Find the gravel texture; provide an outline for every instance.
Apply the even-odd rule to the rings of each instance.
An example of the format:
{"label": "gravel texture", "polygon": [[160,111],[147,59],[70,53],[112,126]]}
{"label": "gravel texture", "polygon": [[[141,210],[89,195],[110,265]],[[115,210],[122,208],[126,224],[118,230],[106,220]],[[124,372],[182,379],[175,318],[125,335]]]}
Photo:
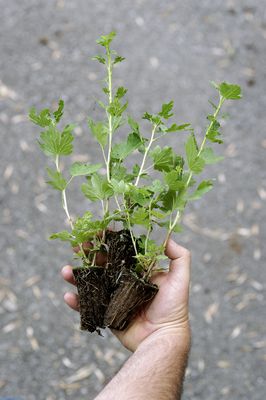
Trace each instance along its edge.
{"label": "gravel texture", "polygon": [[[88,58],[98,52],[95,40],[100,35],[114,29],[118,32],[115,48],[128,60],[116,70],[116,84],[126,84],[129,90],[130,111],[136,118],[146,111],[157,111],[163,101],[174,99],[178,122],[191,122],[200,136],[206,124],[205,117],[211,108],[207,101],[216,94],[208,82],[225,80],[242,84],[244,99],[231,104],[230,117],[224,124],[225,144],[218,149],[226,158],[224,163],[209,168],[207,176],[216,178],[216,188],[202,200],[190,206],[184,220],[185,230],[178,240],[193,251],[193,269],[191,296],[191,316],[193,343],[184,391],[184,399],[224,400],[263,400],[266,392],[265,277],[265,248],[266,226],[265,221],[266,183],[265,161],[266,155],[265,119],[266,107],[266,10],[264,1],[254,0],[151,1],[85,0],[18,0],[8,1],[0,0],[0,93],[1,159],[0,214],[1,278],[0,282],[1,346],[1,395],[33,400],[93,399],[129,355],[107,331],[103,338],[78,331],[78,315],[64,306],[63,295],[67,287],[60,276],[60,266],[71,262],[71,251],[62,243],[50,243],[46,239],[51,232],[62,229],[64,218],[58,195],[45,185],[45,168],[47,161],[36,146],[37,129],[27,121],[27,113],[32,104],[39,108],[52,105],[62,96],[66,103],[65,122],[77,122],[76,156],[71,160],[98,161],[100,154],[86,128],[86,115],[98,116],[95,100],[99,95],[99,82],[103,76],[101,67]],[[71,211],[74,216],[86,209],[87,203],[78,192],[78,185],[73,185],[71,191]],[[176,147],[174,134],[168,142]]]}

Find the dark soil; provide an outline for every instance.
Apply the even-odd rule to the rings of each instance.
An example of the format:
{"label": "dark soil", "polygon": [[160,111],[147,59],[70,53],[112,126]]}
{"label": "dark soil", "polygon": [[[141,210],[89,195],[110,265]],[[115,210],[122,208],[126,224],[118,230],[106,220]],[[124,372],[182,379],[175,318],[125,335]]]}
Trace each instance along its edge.
{"label": "dark soil", "polygon": [[104,316],[110,300],[110,294],[106,285],[105,274],[105,269],[101,267],[91,267],[89,268],[74,268],[73,272],[77,285],[80,302],[79,306],[80,316],[80,326],[81,330],[86,330],[93,333],[94,331],[104,327]]}
{"label": "dark soil", "polygon": [[106,311],[104,319],[104,325],[117,330],[122,330],[126,328],[131,320],[133,319],[143,306],[155,296],[158,290],[157,286],[144,281],[142,281],[130,272],[126,271],[121,277],[119,281],[119,287],[114,292],[111,297],[110,302]]}
{"label": "dark soil", "polygon": [[73,271],[76,281],[80,302],[81,329],[91,332],[97,331],[100,334],[100,328],[108,327],[119,330],[125,329],[131,321],[144,305],[154,297],[158,290],[158,287],[142,279],[135,274],[134,269],[135,266],[134,249],[129,231],[123,230],[117,232],[108,231],[106,234],[105,246],[104,247],[107,252],[107,262],[105,266],[75,268]]}

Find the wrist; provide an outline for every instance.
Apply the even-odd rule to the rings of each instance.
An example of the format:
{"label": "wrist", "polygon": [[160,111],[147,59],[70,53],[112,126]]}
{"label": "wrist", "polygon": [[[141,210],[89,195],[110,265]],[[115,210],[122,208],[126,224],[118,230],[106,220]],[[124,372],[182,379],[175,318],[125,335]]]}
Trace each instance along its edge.
{"label": "wrist", "polygon": [[188,353],[190,349],[191,341],[191,332],[190,327],[188,323],[183,326],[177,326],[179,327],[168,325],[161,327],[147,336],[139,345],[135,351],[143,351],[146,346],[150,346],[154,345],[155,346],[159,345],[165,347],[166,352],[168,348],[171,351],[175,350],[182,353]]}

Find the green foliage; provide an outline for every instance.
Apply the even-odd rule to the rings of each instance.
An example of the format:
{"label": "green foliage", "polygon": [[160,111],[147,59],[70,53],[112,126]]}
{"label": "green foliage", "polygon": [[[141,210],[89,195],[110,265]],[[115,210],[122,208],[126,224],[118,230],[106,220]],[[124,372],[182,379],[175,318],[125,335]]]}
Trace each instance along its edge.
{"label": "green foliage", "polygon": [[30,110],[29,114],[29,118],[32,122],[41,127],[48,127],[51,123],[52,121],[50,111],[49,109],[43,109],[38,115],[35,108],[33,106]]}
{"label": "green foliage", "polygon": [[206,180],[201,182],[195,191],[195,192],[190,195],[189,194],[188,200],[196,200],[201,198],[202,196],[213,188],[213,182],[209,180]]}
{"label": "green foliage", "polygon": [[[197,184],[197,177],[208,165],[217,163],[224,158],[215,154],[212,146],[222,143],[221,126],[219,121],[221,108],[226,100],[236,100],[241,98],[241,90],[239,86],[226,83],[213,84],[219,93],[219,101],[217,105],[210,101],[212,108],[211,114],[207,116],[208,125],[201,140],[196,139],[193,129],[189,123],[177,123],[170,120],[174,117],[174,101],[164,102],[157,113],[145,112],[143,116],[143,127],[130,116],[125,115],[129,103],[124,99],[128,91],[122,85],[114,88],[112,79],[115,65],[125,60],[109,47],[116,36],[114,31],[107,35],[101,36],[97,41],[103,51],[93,57],[105,70],[105,77],[102,90],[105,99],[97,102],[103,111],[103,118],[97,122],[88,117],[88,129],[99,144],[103,159],[102,163],[90,164],[76,162],[70,166],[68,180],[61,171],[60,158],[71,154],[73,150],[73,130],[76,125],[70,124],[60,130],[58,126],[63,116],[64,103],[61,99],[55,112],[45,108],[38,113],[33,107],[28,115],[32,122],[41,128],[39,143],[41,150],[54,161],[55,169],[47,168],[49,179],[48,184],[61,193],[63,208],[70,223],[70,231],[64,231],[52,234],[50,238],[69,242],[72,245],[80,245],[80,254],[86,264],[94,263],[96,259],[91,256],[87,257],[82,250],[81,243],[88,241],[92,243],[91,255],[99,250],[105,231],[112,221],[119,221],[130,231],[136,253],[136,273],[145,279],[149,277],[154,266],[163,258],[165,243],[159,245],[150,237],[155,225],[167,230],[166,241],[172,232],[181,232],[181,227],[179,221],[188,202],[199,199],[213,187],[212,180],[204,180]],[[72,220],[68,207],[66,193],[69,184],[76,176],[83,176],[85,180],[81,186],[82,194],[92,202],[97,202],[102,210],[102,219],[94,220],[91,212],[86,212],[82,217]],[[173,144],[186,135],[184,150],[176,145],[172,147],[168,145],[161,146],[157,142],[170,133],[176,133]],[[114,138],[122,124],[127,132],[126,137],[120,141]],[[146,232],[137,238],[135,226]],[[107,172],[104,176],[99,173],[100,169]],[[163,139],[163,143],[167,145],[167,140]],[[145,128],[145,135],[141,131]],[[126,164],[127,159],[131,160]]]}
{"label": "green foliage", "polygon": [[61,191],[65,190],[67,183],[63,176],[61,172],[54,170],[50,169],[52,168],[47,168],[47,173],[50,179],[50,180],[46,182],[55,189]]}
{"label": "green foliage", "polygon": [[169,172],[176,166],[178,162],[178,158],[171,147],[166,146],[163,148],[157,145],[151,152],[150,154],[153,160],[155,170]]}
{"label": "green foliage", "polygon": [[76,162],[70,166],[70,172],[71,176],[83,176],[93,174],[93,173],[98,171],[102,166],[102,164],[85,164],[78,162]]}
{"label": "green foliage", "polygon": [[65,128],[61,133],[54,125],[50,125],[45,131],[41,132],[40,137],[41,141],[39,141],[40,147],[45,154],[49,156],[66,156],[71,154],[73,150],[72,141],[73,143],[74,138],[71,132],[74,127],[69,125],[65,127]]}
{"label": "green foliage", "polygon": [[95,122],[90,118],[88,118],[88,126],[92,134],[101,146],[104,147],[106,146],[108,138],[108,130],[105,124],[101,122]]}
{"label": "green foliage", "polygon": [[241,99],[242,95],[241,94],[241,90],[240,86],[233,84],[229,84],[225,82],[223,82],[217,86],[221,96],[226,99],[230,99],[234,100]]}
{"label": "green foliage", "polygon": [[142,146],[143,142],[142,138],[135,132],[131,132],[133,133],[130,133],[125,141],[121,141],[120,143],[113,146],[111,154],[113,160],[122,161],[127,157],[133,152],[138,149]]}
{"label": "green foliage", "polygon": [[92,201],[102,200],[106,200],[110,197],[112,196],[113,192],[111,185],[106,178],[96,173],[92,175],[92,176],[88,178],[88,182],[82,184],[82,191],[84,195]]}
{"label": "green foliage", "polygon": [[199,151],[197,143],[195,137],[194,133],[191,133],[187,141],[185,146],[186,152],[187,161],[189,168],[193,173],[197,174],[199,173],[203,170],[205,163],[203,158],[199,156]]}

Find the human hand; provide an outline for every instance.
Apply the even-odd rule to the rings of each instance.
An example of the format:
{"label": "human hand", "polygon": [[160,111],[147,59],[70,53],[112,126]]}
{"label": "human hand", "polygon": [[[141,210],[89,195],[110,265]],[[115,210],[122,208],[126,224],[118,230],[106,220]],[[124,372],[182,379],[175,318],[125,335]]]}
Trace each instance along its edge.
{"label": "human hand", "polygon": [[[152,278],[152,282],[159,286],[159,291],[155,297],[139,314],[124,331],[119,331],[113,330],[113,332],[125,347],[134,352],[140,344],[148,337],[160,335],[170,335],[176,340],[185,348],[189,348],[190,339],[190,335],[188,311],[190,272],[190,252],[169,238],[166,248],[165,254],[170,259],[169,272],[164,272],[156,273]],[[72,308],[78,312],[79,304],[78,294],[67,292],[64,297],[66,303]],[[62,269],[62,274],[65,280],[75,285],[74,277],[70,266],[67,266]]]}

